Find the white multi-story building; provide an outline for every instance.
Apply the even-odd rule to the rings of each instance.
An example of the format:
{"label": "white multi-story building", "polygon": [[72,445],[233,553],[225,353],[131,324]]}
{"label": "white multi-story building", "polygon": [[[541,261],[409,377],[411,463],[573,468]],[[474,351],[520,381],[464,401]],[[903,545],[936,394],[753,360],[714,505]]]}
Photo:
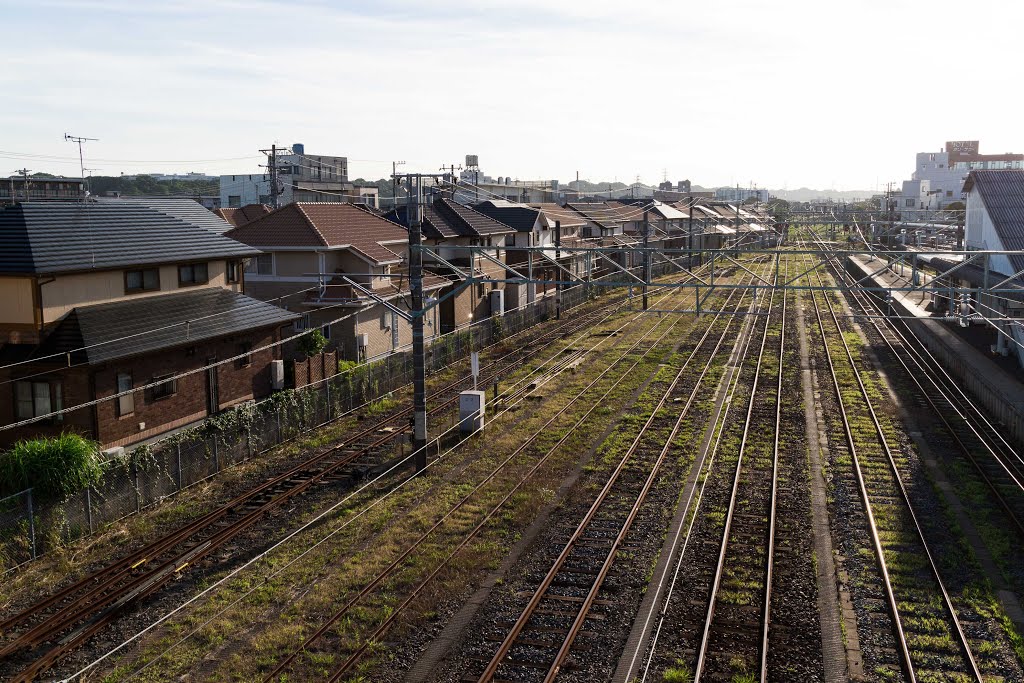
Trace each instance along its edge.
{"label": "white multi-story building", "polygon": [[1024,155],[1011,153],[991,155],[979,154],[979,141],[946,141],[944,150],[936,152],[924,152],[916,154],[915,167],[911,180],[903,181],[902,191],[897,201],[898,210],[905,219],[913,219],[917,214],[942,209],[954,202],[964,201],[963,186],[970,170],[1021,168],[1024,163]]}
{"label": "white multi-story building", "polygon": [[[348,181],[348,162],[346,157],[309,155],[305,153],[304,145],[295,143],[290,150],[283,150],[275,159],[278,182],[278,203],[282,206],[295,202],[332,202],[363,203],[374,207],[378,206],[378,192],[376,186],[358,186]],[[243,175],[224,175],[220,177],[221,206],[225,208],[237,208],[251,204],[271,204],[273,199],[270,173]]]}

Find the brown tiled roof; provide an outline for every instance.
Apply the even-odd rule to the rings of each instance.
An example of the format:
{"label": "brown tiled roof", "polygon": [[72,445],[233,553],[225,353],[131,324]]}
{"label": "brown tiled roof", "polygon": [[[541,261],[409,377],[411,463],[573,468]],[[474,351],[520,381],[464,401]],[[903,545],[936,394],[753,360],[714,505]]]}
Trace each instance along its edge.
{"label": "brown tiled roof", "polygon": [[407,232],[397,225],[351,204],[296,202],[288,205],[252,222],[228,232],[227,236],[252,246],[272,251],[274,247],[321,247],[346,248],[376,264],[399,262],[408,239]]}
{"label": "brown tiled roof", "polygon": [[214,210],[214,213],[234,227],[240,227],[249,223],[271,212],[271,208],[263,204],[250,204],[243,207],[237,208],[222,208]]}

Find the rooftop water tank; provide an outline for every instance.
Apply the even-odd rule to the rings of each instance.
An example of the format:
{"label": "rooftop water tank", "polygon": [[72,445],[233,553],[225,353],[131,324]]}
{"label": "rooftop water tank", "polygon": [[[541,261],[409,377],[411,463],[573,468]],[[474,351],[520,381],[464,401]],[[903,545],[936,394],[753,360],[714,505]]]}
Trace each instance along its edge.
{"label": "rooftop water tank", "polygon": [[292,147],[293,153],[299,155],[304,155],[304,144],[300,143],[294,143]]}

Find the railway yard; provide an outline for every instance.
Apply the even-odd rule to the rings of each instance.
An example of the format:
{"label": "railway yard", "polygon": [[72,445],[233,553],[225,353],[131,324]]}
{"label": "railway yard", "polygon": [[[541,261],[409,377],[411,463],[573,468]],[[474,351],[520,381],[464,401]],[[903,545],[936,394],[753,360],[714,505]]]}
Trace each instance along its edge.
{"label": "railway yard", "polygon": [[662,284],[717,284],[711,292],[692,287],[654,287],[649,311],[642,311],[636,291],[615,290],[480,351],[479,387],[487,389],[486,427],[469,437],[452,430],[461,392],[474,386],[466,360],[427,378],[432,435],[426,470],[414,475],[404,454],[413,402],[409,390],[358,408],[332,424],[7,574],[0,584],[0,676],[5,680],[169,681],[586,681],[647,682],[1024,681],[1024,465],[1020,448],[916,338],[908,322],[883,315],[883,304],[859,289],[823,233],[806,227],[776,252],[751,251],[660,278]]}

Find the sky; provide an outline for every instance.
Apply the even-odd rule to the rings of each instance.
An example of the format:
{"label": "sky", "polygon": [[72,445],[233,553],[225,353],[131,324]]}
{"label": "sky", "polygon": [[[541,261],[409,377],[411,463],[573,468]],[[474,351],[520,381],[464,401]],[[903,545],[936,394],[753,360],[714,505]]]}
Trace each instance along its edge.
{"label": "sky", "polygon": [[523,179],[575,179],[659,182],[665,177],[706,186],[871,190],[911,176],[915,152],[940,150],[946,140],[980,140],[982,153],[1024,152],[1021,115],[1024,62],[1019,51],[1022,3],[982,0],[972,2],[721,0],[711,2],[482,0],[340,2],[325,0],[0,0],[0,177],[21,168],[78,176],[77,148],[64,133],[98,139],[84,144],[85,166],[98,175],[146,172],[260,173],[261,148],[303,142],[307,154],[348,156],[351,178],[389,176],[392,161],[405,160],[404,171],[433,172],[475,153],[485,174]]}

